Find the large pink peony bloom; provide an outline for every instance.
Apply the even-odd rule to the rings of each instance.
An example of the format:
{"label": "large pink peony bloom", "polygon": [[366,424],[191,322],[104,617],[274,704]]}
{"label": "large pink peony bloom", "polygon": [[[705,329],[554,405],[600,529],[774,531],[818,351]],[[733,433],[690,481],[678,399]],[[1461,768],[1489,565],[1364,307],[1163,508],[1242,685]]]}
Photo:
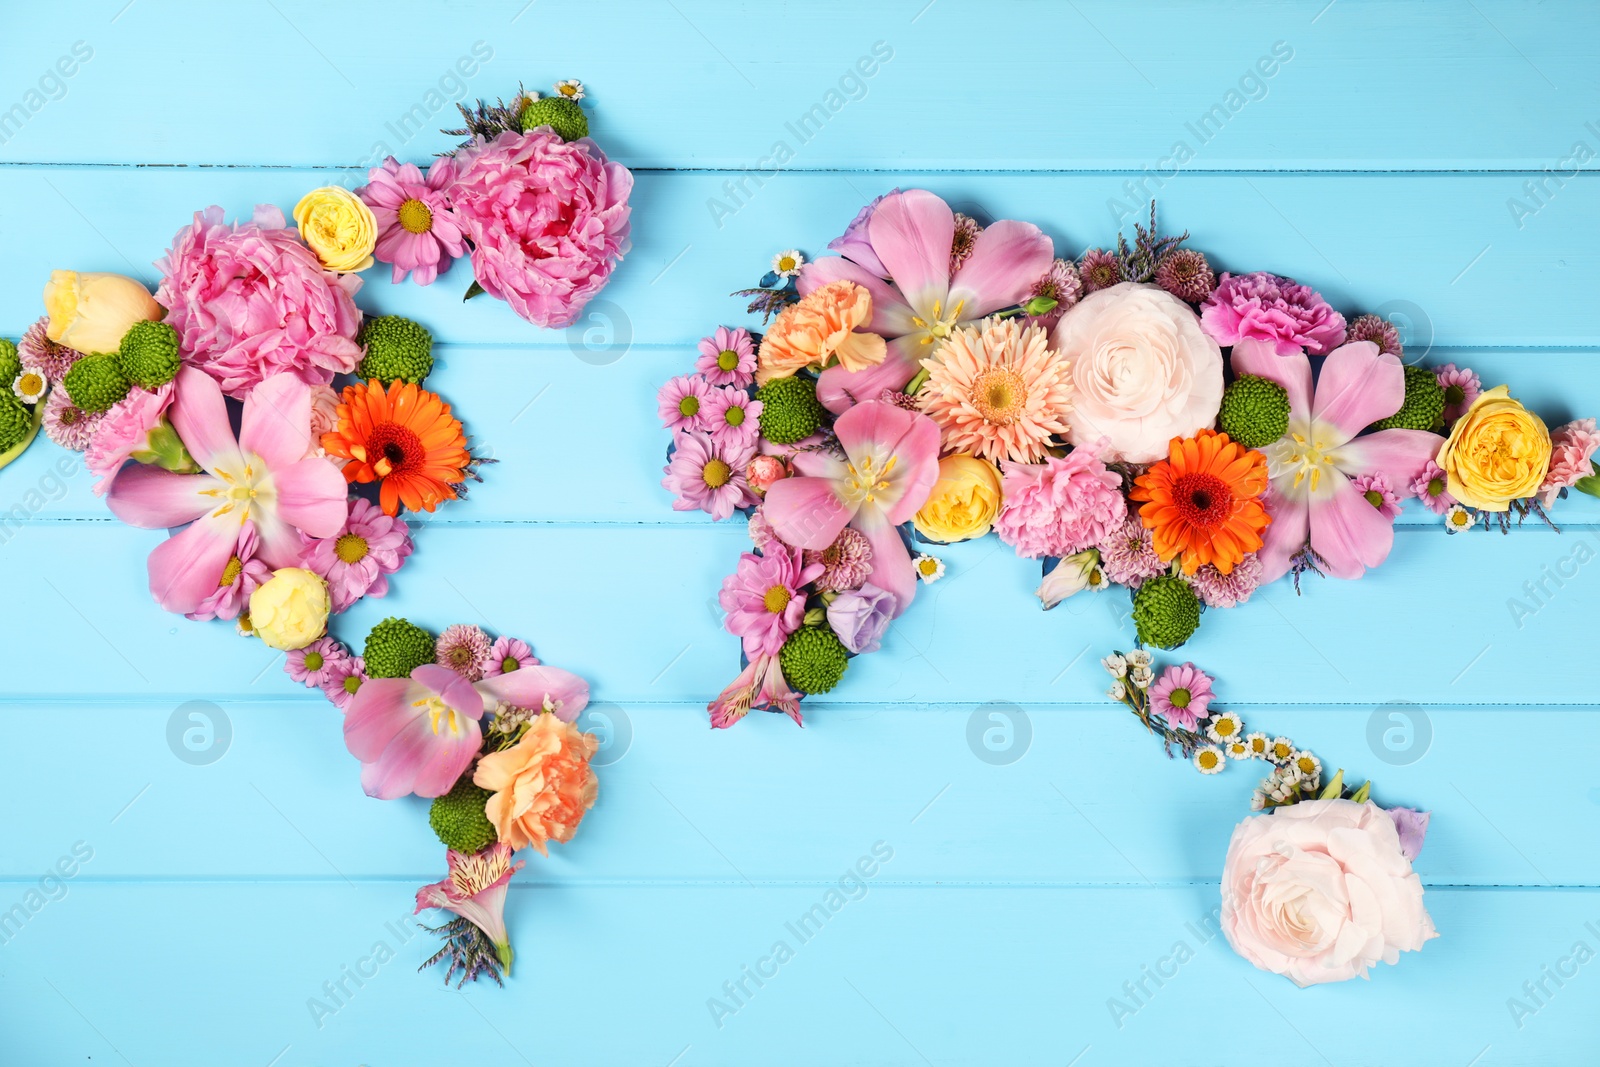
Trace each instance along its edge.
{"label": "large pink peony bloom", "polygon": [[1065,557],[1100,543],[1121,527],[1128,515],[1120,474],[1110,471],[1097,455],[1099,449],[1093,445],[1076,448],[1064,458],[1046,457],[1042,464],[1005,463],[1002,484],[1004,504],[994,524],[1001,541],[1015,548],[1018,555],[1026,558]]}
{"label": "large pink peony bloom", "polygon": [[508,302],[517,314],[541,327],[565,327],[575,321],[584,306],[603,286],[629,246],[629,197],[634,181],[626,167],[610,161],[588,138],[568,143],[545,127],[525,133],[503,132],[491,141],[480,140],[456,153],[458,178],[447,190],[457,218],[472,243],[471,257],[477,282],[488,293]]}
{"label": "large pink peony bloom", "polygon": [[1263,271],[1234,276],[1225,272],[1202,308],[1201,319],[1205,331],[1221,345],[1230,346],[1245,338],[1273,343],[1277,355],[1288,355],[1301,350],[1320,355],[1345,342],[1346,320],[1311,288]]}
{"label": "large pink peony bloom", "polygon": [[193,224],[178,233],[168,254],[156,264],[164,276],[155,298],[169,310],[166,321],[178,331],[184,360],[214,377],[228,395],[241,400],[263,379],[287,371],[308,384],[328,384],[336,373],[352,372],[362,354],[354,339],[362,319],[352,297],[362,284],[358,275],[328,273],[275,206],[260,205],[249,223],[225,224],[223,209],[214,206],[196,214]]}

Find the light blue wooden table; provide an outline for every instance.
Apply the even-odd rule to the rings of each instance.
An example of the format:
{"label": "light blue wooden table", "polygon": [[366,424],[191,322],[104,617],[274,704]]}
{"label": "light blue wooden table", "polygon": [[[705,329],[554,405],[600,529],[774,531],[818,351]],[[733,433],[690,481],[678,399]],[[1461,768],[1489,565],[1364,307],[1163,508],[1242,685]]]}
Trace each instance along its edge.
{"label": "light blue wooden table", "polygon": [[[591,1064],[1587,1064],[1600,1062],[1600,964],[1573,954],[1600,951],[1600,789],[1592,630],[1600,571],[1574,563],[1575,545],[1600,543],[1600,506],[1569,501],[1561,536],[1536,528],[1447,539],[1429,515],[1406,511],[1391,562],[1364,582],[1269,588],[1243,610],[1213,616],[1185,654],[1217,673],[1222,698],[1254,725],[1295,736],[1393,802],[1432,807],[1435,823],[1418,865],[1441,938],[1368,981],[1302,991],[1248,966],[1205,932],[1228,835],[1255,781],[1244,771],[1202,780],[1103,700],[1098,655],[1130,635],[1104,604],[1037,611],[1034,568],[987,541],[948,552],[951,570],[832,698],[809,701],[806,730],[767,715],[713,736],[702,708],[736,666],[712,598],[745,535],[667,509],[652,391],[717,323],[742,321],[728,291],[752,283],[777,249],[819,250],[867,199],[896,185],[931,187],[963,208],[1040,222],[1069,255],[1112,237],[1111,199],[1161,198],[1162,217],[1226,267],[1292,272],[1347,309],[1384,309],[1411,323],[1411,346],[1508,382],[1553,423],[1600,412],[1599,189],[1586,164],[1600,149],[1600,17],[1589,3],[1148,3],[640,3],[87,0],[12,13],[0,47],[0,329],[13,337],[39,314],[39,289],[53,266],[141,275],[198,207],[281,206],[388,153],[420,161],[447,145],[448,100],[583,77],[598,140],[638,173],[633,250],[585,330],[540,333],[488,300],[461,305],[462,267],[428,290],[369,274],[360,305],[422,319],[442,342],[438,385],[501,462],[469,502],[428,521],[391,598],[358,608],[345,634],[396,611],[435,627],[467,620],[528,638],[546,660],[586,675],[618,730],[597,807],[574,844],[532,864],[510,896],[518,969],[508,989],[449,990],[413,969],[430,950],[408,921],[414,889],[441,871],[423,805],[365,799],[333,709],[290,683],[262,645],[160,613],[144,593],[143,561],[158,536],[112,523],[72,457],[45,442],[0,476],[0,513],[23,505],[28,521],[2,527],[0,912],[40,892],[43,905],[0,940],[0,1064]],[[1012,763],[980,760],[966,738],[992,700],[1022,708],[1031,734]],[[874,850],[892,856],[803,944],[787,928]],[[202,700],[217,725],[209,764],[178,759],[168,723]],[[781,940],[794,955],[759,986],[746,977]],[[838,107],[800,137],[791,125],[837,90]],[[872,78],[850,73],[877,50]]]}

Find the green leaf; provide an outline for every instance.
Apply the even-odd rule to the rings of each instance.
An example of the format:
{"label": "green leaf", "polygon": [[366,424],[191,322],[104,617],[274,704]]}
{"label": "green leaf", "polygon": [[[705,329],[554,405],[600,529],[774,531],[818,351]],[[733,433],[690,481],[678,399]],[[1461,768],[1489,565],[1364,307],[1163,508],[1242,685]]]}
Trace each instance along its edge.
{"label": "green leaf", "polygon": [[465,302],[477,296],[484,294],[486,291],[475,279],[467,289],[462,299]]}
{"label": "green leaf", "polygon": [[1600,462],[1591,461],[1592,473],[1578,480],[1572,488],[1592,496],[1600,497]]}
{"label": "green leaf", "polygon": [[1047,314],[1057,306],[1058,302],[1055,298],[1044,296],[1036,296],[1023,305],[1024,312],[1030,316],[1037,317]]}

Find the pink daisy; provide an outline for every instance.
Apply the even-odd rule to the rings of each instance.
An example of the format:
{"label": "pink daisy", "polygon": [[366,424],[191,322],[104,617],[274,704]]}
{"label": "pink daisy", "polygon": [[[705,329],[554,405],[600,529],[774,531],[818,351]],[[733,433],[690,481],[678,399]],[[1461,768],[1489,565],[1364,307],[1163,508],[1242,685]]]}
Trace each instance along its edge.
{"label": "pink daisy", "polygon": [[351,498],[346,525],[335,535],[322,539],[304,538],[307,546],[301,565],[328,580],[331,605],[334,613],[343,612],[363,596],[382,597],[388,592],[387,575],[396,572],[414,548],[405,520],[384,514],[379,507],[362,498]]}
{"label": "pink daisy", "polygon": [[392,264],[392,282],[402,282],[409,271],[419,285],[430,285],[441,271],[466,253],[463,232],[443,191],[455,178],[455,165],[451,157],[439,157],[430,165],[426,178],[415,164],[400,164],[391,156],[380,167],[369,169],[369,184],[356,189],[357,195],[371,208],[379,226],[374,256],[379,261]]}
{"label": "pink daisy", "polygon": [[719,326],[712,336],[704,338],[698,343],[699,356],[695,367],[711,385],[746,387],[753,382],[756,365],[756,353],[750,333],[744,328],[729,329]]}
{"label": "pink daisy", "polygon": [[524,642],[514,638],[502,637],[496,640],[490,648],[483,674],[487,677],[495,677],[525,668],[539,665],[540,661],[534,656],[530,647]]}
{"label": "pink daisy", "polygon": [[1085,291],[1075,264],[1063,259],[1056,259],[1047,273],[1032,286],[1025,304],[1034,299],[1042,297],[1055,300],[1056,304],[1051,310],[1040,316],[1028,316],[1029,323],[1048,329],[1052,328],[1065,312],[1078,302]]}
{"label": "pink daisy", "polygon": [[1388,479],[1380,472],[1376,472],[1351,478],[1351,485],[1374,507],[1387,519],[1392,522],[1402,512],[1398,497],[1389,484]]}
{"label": "pink daisy", "polygon": [[1447,490],[1447,477],[1442,468],[1430,459],[1421,473],[1409,486],[1410,492],[1435,514],[1442,515],[1458,502]]}
{"label": "pink daisy", "polygon": [[273,569],[260,559],[255,558],[258,540],[254,522],[247,521],[242,525],[238,542],[219,580],[218,587],[197,606],[187,617],[194,620],[222,619],[234,620],[242,613],[255,589],[272,577]]}
{"label": "pink daisy", "polygon": [[674,450],[666,468],[662,486],[677,497],[672,506],[676,511],[704,510],[718,520],[728,519],[735,510],[758,503],[759,499],[749,487],[744,471],[753,457],[753,444],[735,448],[718,445],[708,433],[675,433]]}
{"label": "pink daisy", "polygon": [[1077,268],[1084,295],[1108,288],[1123,281],[1121,266],[1114,254],[1100,249],[1092,249],[1085,253]]}
{"label": "pink daisy", "polygon": [[42,423],[44,431],[51,440],[64,448],[80,452],[87,448],[103,415],[99,413],[88,413],[75,406],[64,389],[59,387],[51,390],[46,400]]}
{"label": "pink daisy", "polygon": [[708,422],[706,408],[713,388],[700,375],[684,375],[672,378],[662,386],[658,393],[658,411],[663,427],[677,431],[708,431],[712,428]]}
{"label": "pink daisy", "polygon": [[1481,392],[1481,381],[1478,375],[1469,368],[1458,368],[1453,362],[1435,368],[1436,377],[1445,394],[1444,422],[1447,427],[1459,418]]}
{"label": "pink daisy", "polygon": [[1247,601],[1260,583],[1263,567],[1256,553],[1248,553],[1236,564],[1228,575],[1224,575],[1212,564],[1203,565],[1196,570],[1195,574],[1187,576],[1187,580],[1208,608],[1233,608]]}
{"label": "pink daisy", "polygon": [[325,696],[341,710],[347,709],[359,688],[367,679],[363,657],[348,657],[335,662],[328,670],[328,676],[321,688]]}
{"label": "pink daisy", "polygon": [[708,392],[702,407],[706,428],[720,446],[737,448],[754,441],[759,429],[758,418],[763,405],[760,401],[753,399],[743,388],[729,387],[713,388]]}
{"label": "pink daisy", "polygon": [[1211,686],[1211,678],[1188,661],[1182,664],[1167,667],[1149,691],[1152,710],[1161,715],[1172,727],[1194,731],[1199,720],[1208,717],[1208,706],[1214,696]]}
{"label": "pink daisy", "polygon": [[343,644],[331,637],[325,636],[300,649],[289,651],[286,656],[285,669],[291,679],[312,688],[324,688],[333,676],[335,666],[350,658],[350,654]]}
{"label": "pink daisy", "polygon": [[824,571],[823,563],[803,564],[801,551],[773,541],[761,554],[743,553],[735,573],[724,579],[718,602],[727,613],[724,624],[727,631],[741,638],[746,656],[775,655],[780,652],[787,637],[801,626],[806,610],[806,595],[802,589]]}
{"label": "pink daisy", "polygon": [[483,679],[491,654],[491,643],[483,630],[475,625],[465,624],[456,624],[446,628],[436,641],[436,662],[454,671],[469,682],[475,682]]}
{"label": "pink daisy", "polygon": [[43,317],[27,329],[18,345],[19,356],[23,364],[36,368],[52,383],[59,383],[73,364],[83,357],[83,353],[53,341],[47,336],[48,317]]}
{"label": "pink daisy", "polygon": [[866,535],[851,527],[845,527],[830,547],[820,550],[804,550],[805,564],[820,564],[825,568],[815,581],[817,590],[841,592],[858,589],[866,582],[872,571],[873,548]]}
{"label": "pink daisy", "polygon": [[1137,589],[1144,580],[1165,573],[1169,566],[1160,559],[1153,546],[1153,533],[1136,517],[1132,517],[1098,543],[1102,568],[1109,581]]}
{"label": "pink daisy", "polygon": [[1361,341],[1369,341],[1377,345],[1382,353],[1403,356],[1403,347],[1397,327],[1382,317],[1372,314],[1365,314],[1358,317],[1349,324],[1345,343]]}

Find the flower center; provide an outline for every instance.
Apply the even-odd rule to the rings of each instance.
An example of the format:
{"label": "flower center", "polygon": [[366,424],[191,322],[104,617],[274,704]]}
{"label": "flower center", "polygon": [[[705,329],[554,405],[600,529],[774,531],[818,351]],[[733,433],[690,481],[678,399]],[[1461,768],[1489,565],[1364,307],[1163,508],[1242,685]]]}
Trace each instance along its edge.
{"label": "flower center", "polygon": [[338,559],[346,564],[355,564],[367,556],[369,549],[366,539],[359,535],[352,533],[347,533],[338,537],[335,543],[334,551]]}
{"label": "flower center", "polygon": [[779,272],[790,272],[796,269],[797,264],[792,256],[781,256],[778,262],[778,268]]}
{"label": "flower center", "polygon": [[1098,288],[1104,288],[1109,287],[1117,281],[1117,274],[1110,262],[1098,262],[1088,270],[1086,275],[1091,284]]}
{"label": "flower center", "polygon": [[924,559],[918,563],[918,567],[921,574],[926,575],[936,574],[938,563],[932,559]]}
{"label": "flower center", "polygon": [[343,688],[349,694],[354,695],[359,689],[363,681],[362,676],[355,674],[347,676],[343,681]]}
{"label": "flower center", "polygon": [[730,467],[727,463],[720,459],[713,458],[706,463],[702,470],[702,478],[707,486],[714,489],[722,487],[729,482],[732,472]]}
{"label": "flower center", "polygon": [[324,666],[324,657],[320,652],[314,651],[310,651],[305,654],[303,662],[305,668],[309,671],[318,671]]}
{"label": "flower center", "polygon": [[436,736],[461,737],[466,733],[466,717],[458,713],[437,696],[431,695],[413,703],[413,707],[423,708],[428,719],[429,727]]}
{"label": "flower center", "polygon": [[238,580],[243,564],[241,558],[236,555],[230,558],[222,574],[218,583],[219,588],[231,586]]}
{"label": "flower center", "polygon": [[1168,696],[1168,702],[1173,706],[1179,708],[1187,708],[1191,702],[1191,694],[1189,689],[1182,687],[1174,689]]}
{"label": "flower center", "polygon": [[698,413],[700,405],[700,401],[697,397],[690,395],[681,399],[678,405],[678,409],[681,415],[685,417],[692,417]]}
{"label": "flower center", "polygon": [[408,232],[414,234],[428,233],[431,229],[433,221],[432,211],[426,204],[416,198],[409,198],[400,205],[397,211],[398,222]]}
{"label": "flower center", "polygon": [[1470,524],[1470,514],[1463,510],[1453,513],[1450,517],[1450,522],[1457,527],[1464,527]]}
{"label": "flower center", "polygon": [[79,409],[74,406],[66,406],[59,413],[59,420],[63,426],[73,426],[84,420],[84,413]]}
{"label": "flower center", "polygon": [[1188,525],[1203,528],[1213,528],[1225,521],[1231,513],[1234,505],[1234,493],[1222,479],[1210,473],[1193,473],[1183,475],[1175,480],[1173,488],[1173,502]]}
{"label": "flower center", "polygon": [[942,301],[935,301],[930,319],[914,316],[912,322],[920,329],[926,334],[919,340],[919,344],[930,344],[937,340],[942,340],[951,334],[960,320],[960,313],[965,304],[963,300],[957,302],[950,310],[948,316],[943,315]]}
{"label": "flower center", "polygon": [[1011,425],[1019,419],[1028,396],[1027,386],[1021,375],[1009,367],[997,367],[979,374],[974,380],[971,390],[972,402],[982,418],[989,423],[1001,425]]}
{"label": "flower center", "polygon": [[792,598],[792,594],[785,586],[776,585],[771,587],[766,591],[763,602],[768,611],[775,614],[779,614],[783,612]]}
{"label": "flower center", "polygon": [[1443,492],[1444,488],[1443,480],[1439,478],[1431,478],[1427,485],[1427,494],[1430,496],[1438,496]]}
{"label": "flower center", "polygon": [[408,427],[386,422],[375,426],[368,440],[367,449],[369,455],[375,454],[379,457],[373,464],[373,470],[381,479],[393,473],[409,471],[421,465],[425,457],[425,450],[420,439],[415,432]]}
{"label": "flower center", "polygon": [[731,426],[740,426],[745,420],[746,414],[744,408],[738,405],[734,405],[729,407],[725,410],[724,417],[727,424]]}
{"label": "flower center", "polygon": [[718,354],[716,363],[719,369],[725,372],[731,372],[738,368],[740,359],[738,353],[732,350],[725,349]]}
{"label": "flower center", "polygon": [[1202,751],[1198,757],[1200,765],[1204,768],[1208,770],[1218,765],[1218,754],[1212,751]]}
{"label": "flower center", "polygon": [[1378,491],[1374,489],[1367,491],[1363,494],[1368,503],[1375,508],[1382,508],[1384,501],[1383,495]]}
{"label": "flower center", "polygon": [[1337,446],[1315,436],[1312,431],[1302,431],[1291,426],[1290,432],[1263,450],[1268,457],[1269,473],[1274,479],[1292,474],[1293,489],[1316,494],[1326,481],[1331,489],[1332,475],[1337,469],[1332,457]]}
{"label": "flower center", "polygon": [[17,383],[17,392],[24,395],[33,395],[42,391],[44,384],[44,378],[36,372],[28,371],[19,376]]}
{"label": "flower center", "polygon": [[458,669],[470,666],[475,658],[470,648],[465,645],[458,645],[448,651],[446,658],[448,665],[454,669]]}
{"label": "flower center", "polygon": [[1224,718],[1217,721],[1214,728],[1218,735],[1224,737],[1234,734],[1234,725],[1232,720]]}
{"label": "flower center", "polygon": [[846,462],[848,476],[844,483],[842,496],[845,502],[858,508],[865,503],[874,503],[878,493],[891,488],[888,476],[897,463],[897,457],[890,457],[880,471],[873,457],[869,455],[856,462]]}
{"label": "flower center", "polygon": [[1445,388],[1444,392],[1447,404],[1452,405],[1458,405],[1464,402],[1465,398],[1465,390],[1460,384],[1451,384]]}
{"label": "flower center", "polygon": [[520,663],[515,657],[507,656],[502,660],[501,667],[502,674],[514,672],[520,668]]}

